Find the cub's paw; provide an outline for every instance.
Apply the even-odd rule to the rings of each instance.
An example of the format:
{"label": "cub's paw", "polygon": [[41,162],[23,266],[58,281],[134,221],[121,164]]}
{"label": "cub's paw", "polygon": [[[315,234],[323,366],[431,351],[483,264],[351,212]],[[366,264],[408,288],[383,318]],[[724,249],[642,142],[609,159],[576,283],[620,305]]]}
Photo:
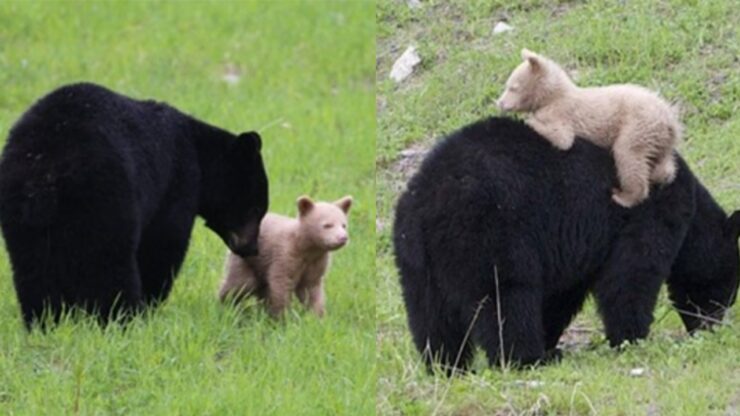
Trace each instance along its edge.
{"label": "cub's paw", "polygon": [[639,204],[643,200],[635,197],[635,196],[615,188],[612,191],[612,200],[619,205],[625,208],[631,208]]}

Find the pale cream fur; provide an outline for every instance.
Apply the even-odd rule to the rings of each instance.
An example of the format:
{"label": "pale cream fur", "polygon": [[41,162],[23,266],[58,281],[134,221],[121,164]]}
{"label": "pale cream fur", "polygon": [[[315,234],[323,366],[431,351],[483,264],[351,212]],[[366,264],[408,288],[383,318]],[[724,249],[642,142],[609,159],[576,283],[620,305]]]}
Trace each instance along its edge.
{"label": "pale cream fur", "polygon": [[248,296],[254,295],[266,302],[270,314],[275,317],[280,316],[290,302],[294,292],[301,302],[318,315],[323,316],[325,309],[324,278],[330,263],[330,252],[337,250],[347,244],[349,238],[347,228],[347,215],[352,204],[352,198],[348,196],[332,203],[324,202],[315,202],[304,195],[297,200],[298,212],[297,218],[291,218],[268,212],[261,223],[258,243],[259,255],[245,259],[229,252],[226,261],[225,276],[219,291],[219,297],[222,302],[234,298],[238,301]]}
{"label": "pale cream fur", "polygon": [[545,57],[525,49],[521,51],[523,62],[512,73],[507,81],[505,91],[496,103],[502,110],[528,112],[527,124],[559,149],[567,150],[573,145],[576,135],[603,147],[612,149],[621,189],[614,189],[612,197],[615,202],[625,207],[631,207],[638,204],[648,197],[650,183],[670,183],[675,177],[677,168],[674,154],[674,150],[681,140],[682,130],[677,111],[657,94],[640,86],[628,84],[589,88],[581,88],[575,85],[559,65]]}

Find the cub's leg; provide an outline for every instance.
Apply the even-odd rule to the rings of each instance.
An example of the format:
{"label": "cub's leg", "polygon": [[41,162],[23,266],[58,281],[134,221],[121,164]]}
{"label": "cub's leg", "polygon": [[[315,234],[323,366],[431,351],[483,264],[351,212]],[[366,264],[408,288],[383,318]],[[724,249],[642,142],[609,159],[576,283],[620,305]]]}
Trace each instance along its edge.
{"label": "cub's leg", "polygon": [[666,184],[670,183],[675,179],[677,172],[677,168],[674,153],[670,151],[657,161],[650,175],[650,181],[654,183],[662,183]]}
{"label": "cub's leg", "polygon": [[531,116],[525,122],[538,133],[548,140],[553,146],[561,150],[569,150],[574,143],[575,135],[571,127],[561,121],[547,118],[547,116]]}
{"label": "cub's leg", "polygon": [[325,310],[325,295],[323,287],[323,282],[319,282],[318,284],[311,286],[302,286],[297,289],[296,293],[300,301],[313,312],[320,317],[323,317]]}
{"label": "cub's leg", "polygon": [[649,182],[650,168],[646,150],[639,146],[635,146],[631,139],[633,138],[631,129],[626,129],[617,139],[613,148],[613,153],[620,186],[621,189],[614,189],[612,196],[613,201],[622,206],[628,208],[635,206],[647,198],[649,193]]}
{"label": "cub's leg", "polygon": [[295,270],[288,265],[282,264],[273,264],[271,268],[267,272],[267,291],[266,298],[269,313],[275,318],[280,317],[285,309],[289,306],[292,295],[296,288],[298,281],[294,276]]}
{"label": "cub's leg", "polygon": [[296,293],[300,301],[320,317],[323,316],[325,308],[325,296],[323,286],[323,278],[328,266],[328,256],[325,256],[315,263],[309,266],[303,275],[297,288]]}
{"label": "cub's leg", "polygon": [[227,256],[226,267],[226,274],[218,293],[219,298],[222,303],[232,298],[236,303],[241,301],[258,291],[259,287],[259,281],[253,269],[239,256],[229,253]]}

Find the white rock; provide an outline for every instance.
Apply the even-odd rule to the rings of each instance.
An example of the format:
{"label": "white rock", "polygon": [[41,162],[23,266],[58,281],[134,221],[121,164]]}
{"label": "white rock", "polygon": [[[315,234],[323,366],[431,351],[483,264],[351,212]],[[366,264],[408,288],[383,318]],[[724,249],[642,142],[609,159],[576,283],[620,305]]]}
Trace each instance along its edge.
{"label": "white rock", "polygon": [[544,386],[544,382],[543,381],[535,380],[515,380],[514,383],[515,385],[530,388],[539,388]]}
{"label": "white rock", "polygon": [[408,7],[411,9],[415,9],[420,8],[422,4],[421,3],[419,0],[407,0],[406,2]]}
{"label": "white rock", "polygon": [[411,149],[406,149],[401,151],[400,154],[402,157],[407,158],[415,157],[420,154],[424,152],[421,150],[410,148]]}
{"label": "white rock", "polygon": [[381,221],[382,220],[376,219],[376,233],[381,233],[385,228],[385,224]]}
{"label": "white rock", "polygon": [[390,78],[397,82],[400,82],[410,76],[413,71],[414,67],[420,63],[421,59],[417,53],[415,46],[409,46],[399,58],[394,63],[390,73]]}
{"label": "white rock", "polygon": [[630,376],[635,377],[640,377],[644,375],[645,373],[645,369],[643,368],[634,368],[630,370]]}
{"label": "white rock", "polygon": [[231,85],[235,85],[235,84],[239,83],[240,79],[239,75],[235,73],[227,73],[223,75],[222,80]]}
{"label": "white rock", "polygon": [[513,27],[502,21],[498,21],[495,25],[493,29],[493,33],[494,35],[506,32],[513,30]]}

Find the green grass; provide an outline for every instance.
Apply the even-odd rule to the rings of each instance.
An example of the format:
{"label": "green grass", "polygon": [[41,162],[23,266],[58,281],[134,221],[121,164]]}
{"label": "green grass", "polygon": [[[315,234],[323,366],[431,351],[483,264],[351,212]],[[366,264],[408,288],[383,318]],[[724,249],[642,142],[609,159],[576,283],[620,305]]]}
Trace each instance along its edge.
{"label": "green grass", "polygon": [[[426,374],[411,343],[390,244],[394,203],[409,174],[409,161],[398,154],[404,148],[427,148],[439,137],[480,118],[498,113],[493,104],[510,72],[520,62],[519,51],[525,47],[548,55],[576,74],[577,83],[584,86],[631,82],[646,85],[681,105],[687,138],[680,150],[698,176],[726,210],[740,208],[740,65],[740,19],[729,1],[596,1],[587,3],[528,0],[520,2],[502,1],[429,0],[419,9],[409,9],[404,1],[380,0],[377,10],[378,28],[377,61],[378,152],[376,166],[378,225],[377,242],[377,312],[378,414],[453,414],[457,415],[570,414],[629,415],[633,414],[716,415],[740,414],[740,326],[737,321],[738,305],[731,310],[727,325],[713,333],[687,337],[677,316],[662,295],[649,339],[618,354],[607,347],[593,306],[590,302],[565,336],[566,355],[561,363],[528,371],[489,369],[481,354],[475,359],[475,374],[450,379]],[[394,60],[411,44],[416,45],[423,61],[411,77],[398,86],[387,77]],[[495,22],[505,17],[515,30],[502,35],[491,35]],[[642,377],[629,376],[631,368],[645,368]]]}
{"label": "green grass", "polygon": [[[214,414],[286,415],[373,414],[375,407],[376,375],[375,365],[374,192],[375,119],[374,102],[374,5],[370,2],[175,2],[165,3],[131,2],[62,3],[0,2],[0,130],[4,138],[13,122],[39,97],[62,84],[84,80],[97,82],[128,95],[165,101],[205,121],[236,132],[257,129],[263,136],[263,153],[270,180],[272,211],[293,215],[296,197],[304,193],[330,201],[349,193],[356,198],[350,217],[352,244],[337,253],[327,279],[327,316],[321,320],[295,306],[284,322],[274,323],[257,307],[242,311],[220,305],[215,298],[226,250],[221,241],[198,220],[187,257],[168,302],[144,319],[136,319],[125,331],[114,325],[102,331],[88,319],[67,321],[48,334],[24,332],[5,251],[0,249],[0,414],[163,414],[196,415]],[[234,86],[221,80],[226,70],[239,71],[242,80]]]}

